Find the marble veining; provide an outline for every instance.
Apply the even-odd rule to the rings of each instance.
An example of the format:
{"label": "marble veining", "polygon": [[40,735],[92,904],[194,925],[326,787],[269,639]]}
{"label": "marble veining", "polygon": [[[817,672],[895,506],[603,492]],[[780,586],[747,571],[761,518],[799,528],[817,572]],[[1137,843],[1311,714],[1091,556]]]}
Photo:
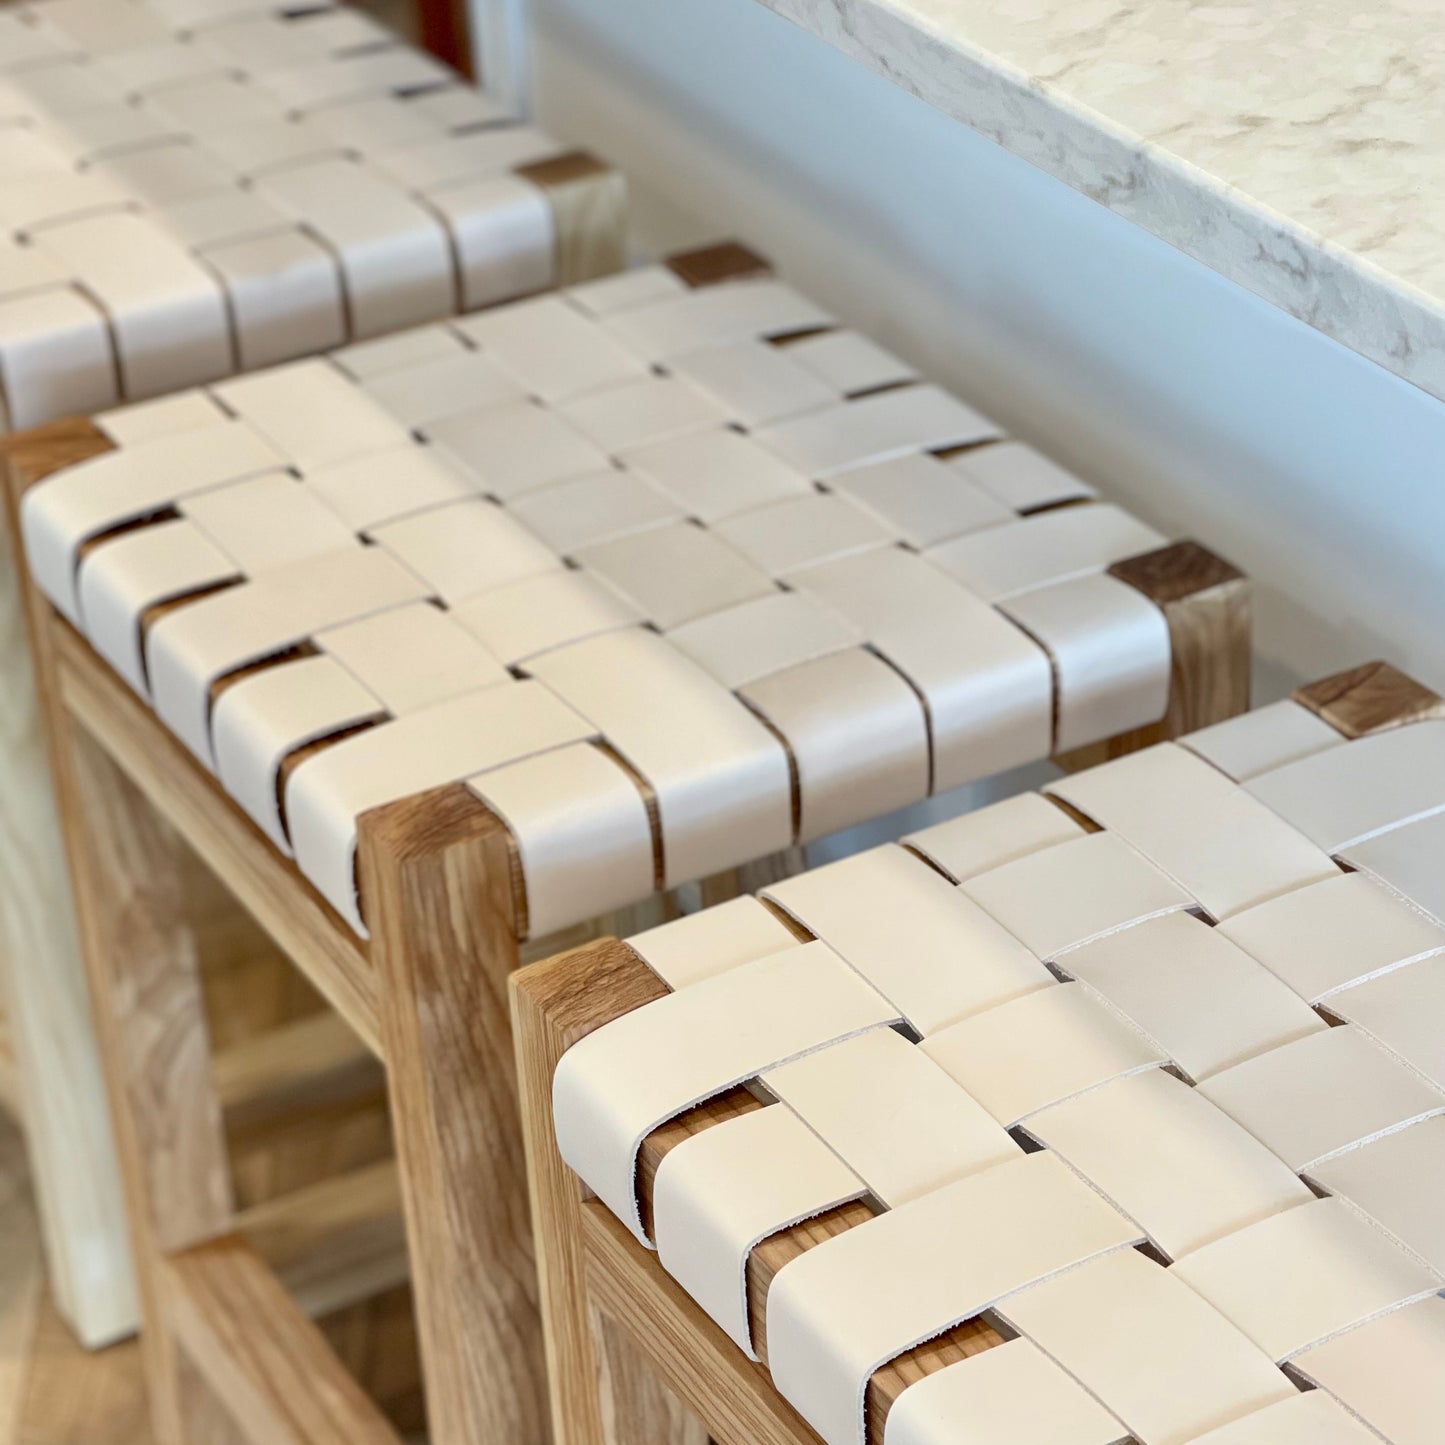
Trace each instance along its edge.
{"label": "marble veining", "polygon": [[1297,317],[1438,397],[1445,398],[1445,14],[1440,0],[1235,0],[762,0],[765,4],[916,95]]}

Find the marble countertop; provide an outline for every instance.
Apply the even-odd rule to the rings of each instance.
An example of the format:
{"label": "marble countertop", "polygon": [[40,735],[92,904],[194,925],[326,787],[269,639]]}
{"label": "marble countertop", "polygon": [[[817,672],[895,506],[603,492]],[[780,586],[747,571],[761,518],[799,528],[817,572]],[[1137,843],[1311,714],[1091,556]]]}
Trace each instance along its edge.
{"label": "marble countertop", "polygon": [[1295,316],[1437,397],[1445,398],[1445,6],[1435,0],[1129,0],[762,0],[766,5],[912,93]]}

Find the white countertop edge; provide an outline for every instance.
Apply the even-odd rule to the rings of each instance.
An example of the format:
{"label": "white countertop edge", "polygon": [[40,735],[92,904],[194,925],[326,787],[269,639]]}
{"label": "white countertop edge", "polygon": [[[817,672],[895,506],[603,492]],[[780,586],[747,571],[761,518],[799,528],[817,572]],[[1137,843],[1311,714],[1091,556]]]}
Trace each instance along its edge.
{"label": "white countertop edge", "polygon": [[1307,324],[1436,397],[1445,398],[1445,309],[1425,293],[1290,221],[1253,198],[1070,98],[1046,89],[1005,60],[969,46],[963,37],[942,34],[899,12],[885,0],[761,0],[764,5],[905,90]]}

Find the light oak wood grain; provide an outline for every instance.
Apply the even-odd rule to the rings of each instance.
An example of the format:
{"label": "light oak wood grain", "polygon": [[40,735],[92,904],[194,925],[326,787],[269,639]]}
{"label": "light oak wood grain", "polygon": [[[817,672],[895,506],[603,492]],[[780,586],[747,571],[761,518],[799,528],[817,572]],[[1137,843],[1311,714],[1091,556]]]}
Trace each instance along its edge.
{"label": "light oak wood grain", "polygon": [[555,274],[557,285],[571,285],[619,271],[626,262],[627,188],[626,177],[582,150],[519,168],[517,173],[543,190],[552,212],[556,251]]}
{"label": "light oak wood grain", "polygon": [[673,1389],[707,1421],[708,1434],[721,1445],[818,1445],[818,1437],[775,1390],[764,1366],[752,1364],[661,1267],[654,1254],[640,1249],[627,1231],[601,1203],[591,1199],[580,1207],[579,1233],[585,1252],[587,1285],[596,1304],[617,1329],[624,1330]]}
{"label": "light oak wood grain", "polygon": [[162,1284],[171,1326],[183,1337],[188,1358],[248,1438],[274,1445],[399,1445],[399,1437],[358,1383],[343,1369],[324,1336],[287,1295],[269,1266],[246,1241],[230,1236],[165,1259],[162,1266]]}
{"label": "light oak wood grain", "polygon": [[[243,972],[223,994],[231,1006],[274,1004],[262,1012],[261,1026],[223,1049],[217,1042],[212,1075],[222,1107],[237,1208],[248,1209],[389,1160],[393,1152],[385,1072],[380,1062],[335,1012],[325,1007],[285,1018],[288,991],[275,998],[265,979]],[[208,1013],[215,1037],[216,991],[208,988]],[[285,973],[291,981],[302,977],[288,963]],[[268,1029],[263,1025],[266,1016],[283,1019]]]}
{"label": "light oak wood grain", "polygon": [[31,1342],[15,1440],[16,1445],[152,1445],[139,1345],[133,1340],[88,1353],[79,1344],[48,1291],[41,1294]]}
{"label": "light oak wood grain", "polygon": [[375,978],[364,948],[341,920],[187,754],[184,749],[74,631],[57,619],[54,625],[64,667],[60,688],[64,705],[113,757],[205,863],[220,876],[289,957],[305,960],[305,972],[358,1035],[378,1054],[380,1047]]}
{"label": "light oak wood grain", "polygon": [[363,1169],[333,1177],[237,1214],[236,1228],[269,1264],[299,1308],[311,1317],[327,1316],[407,1283],[410,1277],[398,1172],[394,1160],[385,1160]]}
{"label": "light oak wood grain", "polygon": [[552,1124],[550,1081],[565,1050],[610,1019],[666,994],[667,989],[628,946],[610,938],[530,966],[516,975],[511,987],[523,1132],[541,1303],[544,1318],[552,1426],[555,1445],[595,1445],[606,1438],[595,1341],[586,1285],[579,1184],[560,1157]]}
{"label": "light oak wood grain", "polygon": [[1072,772],[1236,716],[1250,707],[1252,643],[1252,584],[1237,568],[1195,541],[1184,541],[1111,565],[1108,573],[1148,597],[1164,614],[1172,646],[1168,708],[1161,721],[1054,757],[1058,765]]}
{"label": "light oak wood grain", "polygon": [[[197,964],[197,921],[189,911],[178,838],[106,752],[77,721],[62,699],[61,626],[33,586],[22,585],[29,637],[76,910],[102,1069],[120,1163],[122,1193],[144,1322],[143,1351],[155,1433],[163,1445],[182,1445],[189,1431],[178,1350],[170,1330],[156,1326],[164,1319],[156,1271],[163,1242],[176,1247],[219,1233],[229,1225],[230,1201],[219,1107],[211,1090]],[[9,445],[6,500],[12,527],[25,489],[55,467],[104,449],[104,439],[87,423],[65,423],[14,439]]]}
{"label": "light oak wood grain", "polygon": [[[0,1098],[16,1117],[25,1113],[54,1299],[84,1344],[98,1347],[132,1331],[139,1311],[123,1219],[118,1211],[119,1175],[77,938],[26,636],[17,537],[0,506],[0,799],[0,1005],[6,1013],[4,1058],[0,1058]],[[78,427],[82,448],[91,442]]]}
{"label": "light oak wood grain", "polygon": [[22,1133],[7,1120],[0,1119],[0,1441],[5,1445],[155,1445],[148,1423],[139,1347],[133,1340],[96,1351],[83,1346],[59,1311],[43,1269],[29,1163]]}
{"label": "light oak wood grain", "polygon": [[6,1121],[0,1121],[0,1445],[16,1445],[44,1290],[39,1223],[29,1187],[29,1176],[19,1132]]}
{"label": "light oak wood grain", "polygon": [[537,1440],[546,1436],[546,1390],[525,1189],[515,1075],[497,1063],[512,1056],[505,992],[518,953],[511,888],[511,841],[504,826],[465,786],[457,783],[365,813],[359,824],[359,877],[373,933],[372,956],[380,978],[386,1056],[419,1314],[432,1437],[440,1445],[464,1445],[480,1439]]}
{"label": "light oak wood grain", "polygon": [[[513,1054],[504,993],[528,930],[517,848],[500,821],[460,784],[381,808],[360,820],[359,896],[374,939],[362,945],[74,631],[31,597],[50,667],[45,686],[69,760],[61,796],[126,800],[110,863],[89,856],[97,844],[71,841],[86,860],[76,881],[104,928],[87,923],[88,950],[118,925],[104,891],[117,895],[143,832],[183,839],[344,1019],[362,1047],[384,1059],[434,1440],[449,1445],[481,1439],[544,1440],[548,1417],[538,1300],[526,1211],[516,1081],[506,1062]],[[300,1202],[257,1203],[246,1215],[272,1244],[326,1216],[347,1236],[346,1196],[306,1180],[306,1155],[327,1153],[326,1129],[349,1106],[370,1104],[366,1059],[303,1010],[292,1019],[279,1002],[268,1020],[297,1033],[271,1047],[242,1030],[229,1044],[240,1051],[174,1120],[193,1166],[203,1159],[200,1103],[232,1126],[230,1164],[237,1167],[236,1136],[250,1127],[278,1159],[275,1130],[290,1131],[291,1163],[257,1183],[247,1199],[265,1200],[280,1178],[308,1185]],[[623,1328],[600,1327],[585,1309],[561,1349],[590,1390],[576,1428],[621,1440],[702,1441],[702,1428],[650,1370]],[[1160,606],[1180,605],[1180,636],[1191,629],[1201,658],[1227,633],[1238,644],[1241,596],[1236,580],[1180,558],[1155,567]],[[172,1346],[191,1354],[187,1334],[165,1315],[152,1347],[165,1445],[204,1418]],[[157,962],[173,991],[194,974],[206,920],[179,913],[176,899],[142,890],[142,924],[167,940]],[[395,1282],[395,1254],[366,1252],[384,1226],[356,1200],[354,1255],[312,1279],[322,1303],[349,1302],[367,1268],[385,1261],[373,1284]],[[792,851],[690,886],[686,905],[720,902],[801,867],[801,852]],[[135,1047],[113,981],[99,986],[117,1059],[111,1088],[126,1116],[146,1113],[128,1076]],[[678,259],[673,266],[689,285],[719,284],[758,273],[758,260],[743,248],[724,245]],[[76,428],[23,443],[20,486],[98,443],[94,432]],[[166,1146],[132,1118],[122,1131],[133,1195],[149,1201]],[[197,1234],[150,1223],[155,1270],[169,1279],[167,1250],[229,1227],[228,1207],[197,1213]],[[839,1218],[768,1243],[757,1252],[759,1269],[855,1221],[844,1212]],[[622,912],[609,926],[632,930],[670,916],[679,901],[662,897]],[[192,1000],[186,1011],[187,1048],[206,1052],[206,1012]],[[1192,683],[1178,714],[1224,705],[1220,689]],[[148,826],[130,815],[133,793],[154,811]],[[976,1347],[981,1336],[940,1341],[938,1351]],[[575,1182],[566,1179],[572,1198],[568,1229],[580,1236]],[[188,1209],[211,1166],[189,1173]],[[222,1372],[216,1362],[195,1361],[213,1388]],[[233,998],[245,1002],[250,986],[238,967]],[[301,1065],[297,1042],[318,1046],[308,1068]],[[235,1383],[218,1391],[237,1416]],[[874,1412],[881,1421],[891,1395],[882,1387]],[[241,1425],[275,1424],[253,1410]],[[545,1253],[541,1294],[552,1293]],[[927,1355],[899,1367],[929,1369]],[[576,1290],[576,1269],[557,1289]],[[1205,618],[1207,593],[1218,617]],[[760,1300],[771,1276],[754,1284]],[[272,976],[262,961],[253,977]]]}
{"label": "light oak wood grain", "polygon": [[1385,661],[1374,661],[1311,683],[1297,690],[1293,697],[1348,739],[1421,720],[1445,717],[1445,699]]}

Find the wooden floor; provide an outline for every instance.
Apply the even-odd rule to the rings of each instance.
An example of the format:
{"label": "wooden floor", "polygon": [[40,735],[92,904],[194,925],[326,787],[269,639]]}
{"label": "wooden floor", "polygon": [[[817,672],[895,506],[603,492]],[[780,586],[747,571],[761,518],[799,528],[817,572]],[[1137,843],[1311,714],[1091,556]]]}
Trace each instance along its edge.
{"label": "wooden floor", "polygon": [[0,1445],[154,1445],[147,1426],[137,1346],[131,1342],[89,1355],[78,1346],[53,1307],[47,1288],[22,1139],[13,1122],[0,1113]]}

